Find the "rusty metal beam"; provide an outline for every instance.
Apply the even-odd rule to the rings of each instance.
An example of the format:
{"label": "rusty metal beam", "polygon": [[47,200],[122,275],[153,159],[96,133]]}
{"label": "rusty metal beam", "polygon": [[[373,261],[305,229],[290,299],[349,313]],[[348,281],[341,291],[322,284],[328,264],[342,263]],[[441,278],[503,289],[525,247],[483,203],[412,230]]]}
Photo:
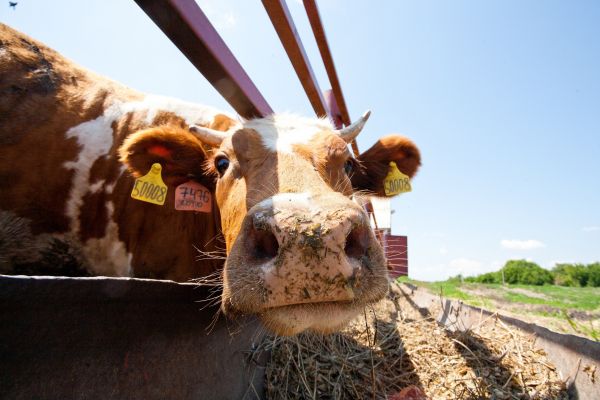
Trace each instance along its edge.
{"label": "rusty metal beam", "polygon": [[142,9],[205,77],[212,85],[242,117],[248,118],[265,116],[274,113],[271,108],[210,22],[194,0],[134,0]]}
{"label": "rusty metal beam", "polygon": [[[341,120],[344,125],[348,126],[351,122],[350,118],[340,83],[337,74],[325,32],[317,4],[314,0],[304,0],[304,8],[314,35],[321,54],[327,75],[331,84],[331,92],[333,92],[333,96],[330,94],[325,96],[328,105],[335,107],[335,111],[330,107],[330,115],[334,122],[338,119]],[[355,139],[351,144],[354,155],[358,157],[360,153]]]}
{"label": "rusty metal beam", "polygon": [[[331,91],[327,91],[325,96],[330,112],[330,116],[335,123],[338,119],[346,126],[350,125],[351,121],[345,101],[337,73],[333,59],[315,0],[302,0],[318,47],[330,82],[332,87]],[[351,146],[355,156],[359,156],[359,150],[356,141],[352,140]]]}
{"label": "rusty metal beam", "polygon": [[315,0],[302,0],[315,38],[329,79],[342,122],[346,125],[350,125],[351,122],[342,91],[333,59]]}
{"label": "rusty metal beam", "polygon": [[261,0],[290,60],[316,114],[321,117],[328,115],[327,106],[323,98],[316,79],[296,28],[286,4],[284,0]]}

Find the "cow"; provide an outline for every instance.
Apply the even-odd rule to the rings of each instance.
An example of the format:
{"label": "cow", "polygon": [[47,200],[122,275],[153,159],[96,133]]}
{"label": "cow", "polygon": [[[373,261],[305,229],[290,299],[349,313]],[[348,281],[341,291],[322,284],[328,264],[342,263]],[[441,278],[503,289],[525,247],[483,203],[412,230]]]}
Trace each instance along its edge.
{"label": "cow", "polygon": [[[393,160],[402,173],[413,178],[421,163],[419,150],[409,139],[395,134],[383,137],[356,158],[347,149],[368,120],[368,112],[350,126],[336,131],[329,120],[278,114],[246,121],[213,108],[140,93],[82,68],[42,44],[6,26],[0,25],[0,207],[7,220],[27,228],[27,242],[57,243],[91,275],[145,277],[183,281],[218,274],[222,276],[221,308],[226,315],[257,314],[266,326],[278,334],[290,335],[307,330],[329,332],[339,329],[367,305],[386,295],[388,284],[385,256],[369,225],[369,217],[355,199],[359,193],[385,197],[384,182]],[[201,208],[180,209],[181,196],[202,192]],[[22,250],[9,253],[18,255],[8,262],[18,266]],[[163,205],[142,200],[144,195],[163,201]],[[149,185],[148,176],[161,177],[156,186]],[[37,256],[27,254],[28,267]]]}

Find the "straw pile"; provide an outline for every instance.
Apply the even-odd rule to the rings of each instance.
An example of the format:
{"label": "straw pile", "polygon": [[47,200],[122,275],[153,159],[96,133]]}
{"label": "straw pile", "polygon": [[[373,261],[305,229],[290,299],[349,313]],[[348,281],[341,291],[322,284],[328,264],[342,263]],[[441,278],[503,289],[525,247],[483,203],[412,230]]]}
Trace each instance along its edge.
{"label": "straw pile", "polygon": [[403,388],[412,387],[409,391],[424,392],[430,399],[568,399],[565,386],[543,351],[535,348],[535,338],[509,327],[496,318],[485,319],[472,329],[465,331],[440,326],[435,320],[436,310],[417,308],[405,291],[395,285],[389,298],[366,310],[363,316],[354,321],[341,333],[330,335],[303,334],[295,337],[267,337],[256,351],[270,350],[271,358],[267,365],[267,398],[272,399],[365,399],[407,398],[399,393]]}

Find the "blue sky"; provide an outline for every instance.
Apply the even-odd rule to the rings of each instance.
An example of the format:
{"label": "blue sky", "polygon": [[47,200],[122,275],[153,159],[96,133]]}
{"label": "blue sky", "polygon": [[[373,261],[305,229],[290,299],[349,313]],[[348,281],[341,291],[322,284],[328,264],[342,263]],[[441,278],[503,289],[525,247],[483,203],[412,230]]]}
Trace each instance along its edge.
{"label": "blue sky", "polygon": [[[351,117],[370,109],[374,112],[358,142],[364,151],[381,135],[398,132],[412,138],[422,150],[423,168],[413,182],[413,191],[393,200],[393,232],[409,236],[410,275],[416,279],[437,280],[460,273],[473,274],[498,269],[508,258],[528,258],[549,269],[556,262],[591,262],[600,260],[600,23],[600,1],[364,1],[322,0],[318,2]],[[227,104],[132,1],[20,0],[15,11],[0,3],[0,21],[46,43],[78,63],[136,89],[230,109]],[[201,0],[200,4],[274,110],[314,115],[260,1]],[[322,88],[329,86],[300,0],[287,0]]]}

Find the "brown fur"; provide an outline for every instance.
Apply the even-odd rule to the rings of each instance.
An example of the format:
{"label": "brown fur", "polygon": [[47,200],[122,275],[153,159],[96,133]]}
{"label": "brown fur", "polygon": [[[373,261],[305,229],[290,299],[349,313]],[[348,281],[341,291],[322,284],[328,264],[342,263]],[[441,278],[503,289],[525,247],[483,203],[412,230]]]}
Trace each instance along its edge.
{"label": "brown fur", "polygon": [[[203,166],[206,156],[200,141],[188,131],[177,127],[165,125],[163,126],[145,129],[128,136],[119,150],[119,160],[128,166],[133,176],[139,177],[147,173],[150,169],[153,163],[159,163],[163,166],[162,178],[169,186],[175,186],[187,180],[191,177],[195,180],[212,189],[214,185],[214,178],[206,179]],[[169,155],[165,157],[161,154],[154,154],[148,150],[157,144],[167,151]]]}
{"label": "brown fur", "polygon": [[233,120],[229,117],[225,115],[221,114],[217,114],[209,127],[212,129],[222,131],[227,131],[229,130],[236,125],[237,122]]}
{"label": "brown fur", "polygon": [[328,185],[332,189],[340,192],[347,196],[352,195],[352,187],[350,178],[344,171],[344,164],[349,160],[355,167],[356,165],[347,145],[341,138],[326,132],[319,134],[314,138],[309,147],[314,150],[311,155],[313,162],[322,178]]}
{"label": "brown fur", "polygon": [[[70,221],[65,211],[74,176],[72,171],[64,168],[65,162],[77,160],[80,149],[76,138],[66,138],[65,134],[70,128],[98,118],[114,101],[127,102],[142,100],[144,95],[76,65],[42,44],[0,23],[0,143],[0,210],[8,210],[29,221],[32,235],[69,233]],[[98,191],[84,194],[80,214],[80,232],[76,240],[83,245],[92,239],[102,238],[106,233],[108,221],[105,204],[110,201],[114,204],[113,220],[118,226],[120,239],[132,255],[133,276],[186,280],[211,273],[221,267],[221,260],[198,262],[194,245],[206,251],[219,251],[220,243],[215,238],[219,233],[217,208],[211,214],[175,211],[173,207],[174,185],[189,178],[196,179],[206,186],[214,185],[214,180],[202,173],[202,165],[205,157],[203,148],[193,136],[181,139],[190,141],[179,147],[165,169],[167,174],[166,183],[170,186],[166,204],[161,207],[133,200],[130,195],[134,180],[128,173],[122,174],[118,148],[134,132],[156,126],[167,135],[177,135],[187,124],[183,118],[171,112],[158,112],[149,125],[144,110],[125,114],[112,125],[114,142],[108,153],[95,160],[90,170],[89,185],[100,185]],[[223,114],[217,114],[211,125],[216,129],[232,126],[236,122]],[[132,160],[146,172],[153,160]],[[107,188],[114,184],[114,188],[111,193]]]}
{"label": "brown fur", "polygon": [[[65,201],[64,193],[68,193],[72,173],[68,171],[55,171],[56,167],[65,161],[72,160],[77,156],[78,148],[75,139],[64,139],[65,130],[81,121],[95,118],[102,113],[102,102],[87,103],[76,94],[91,89],[94,79],[78,68],[70,65],[55,52],[25,36],[0,23],[0,45],[3,55],[0,61],[0,158],[0,180],[3,185],[0,201],[0,208],[13,210],[21,215],[34,215],[31,228],[34,234],[47,231],[66,232],[69,222],[64,215]],[[60,173],[62,179],[54,181],[52,185],[47,185],[48,175]],[[32,149],[43,149],[44,157],[40,157],[40,153]],[[97,96],[102,97],[106,93],[96,91]],[[35,211],[44,209],[42,213]]]}

